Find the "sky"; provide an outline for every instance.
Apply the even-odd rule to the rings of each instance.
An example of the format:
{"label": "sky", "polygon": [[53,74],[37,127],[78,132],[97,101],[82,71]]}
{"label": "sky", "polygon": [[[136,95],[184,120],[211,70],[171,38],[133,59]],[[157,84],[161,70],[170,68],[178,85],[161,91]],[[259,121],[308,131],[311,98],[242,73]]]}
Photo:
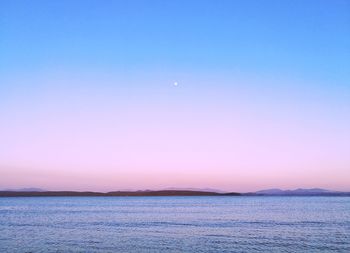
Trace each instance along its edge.
{"label": "sky", "polygon": [[174,1],[148,0],[74,0],[49,1],[43,0],[0,0],[0,189],[34,187],[50,190],[87,190],[96,191],[177,188],[211,188],[229,191],[247,192],[268,188],[307,188],[318,187],[350,192],[350,2],[346,0],[311,1],[293,0],[280,1],[238,0],[178,0]]}

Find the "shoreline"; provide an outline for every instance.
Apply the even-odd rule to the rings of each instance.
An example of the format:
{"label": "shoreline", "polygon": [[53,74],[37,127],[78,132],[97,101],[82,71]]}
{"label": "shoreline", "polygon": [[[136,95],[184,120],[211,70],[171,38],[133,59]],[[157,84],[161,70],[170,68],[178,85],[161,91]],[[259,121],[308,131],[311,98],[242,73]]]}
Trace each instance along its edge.
{"label": "shoreline", "polygon": [[178,197],[213,196],[234,196],[257,197],[350,197],[350,192],[339,192],[311,194],[269,194],[247,193],[238,193],[236,192],[222,193],[205,191],[165,190],[161,190],[157,191],[114,191],[105,193],[101,192],[90,192],[68,191],[4,191],[0,191],[0,198],[3,197],[158,197]]}

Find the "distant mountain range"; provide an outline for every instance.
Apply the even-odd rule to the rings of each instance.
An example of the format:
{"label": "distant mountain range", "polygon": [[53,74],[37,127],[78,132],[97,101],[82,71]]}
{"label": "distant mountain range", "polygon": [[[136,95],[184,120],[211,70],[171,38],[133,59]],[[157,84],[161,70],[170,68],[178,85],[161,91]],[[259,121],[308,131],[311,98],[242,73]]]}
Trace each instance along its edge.
{"label": "distant mountain range", "polygon": [[181,191],[196,191],[209,192],[224,193],[228,193],[227,191],[223,191],[218,189],[208,188],[182,188],[172,187],[168,187],[170,188],[161,189],[164,190]]}
{"label": "distant mountain range", "polygon": [[5,189],[1,191],[4,191],[19,192],[44,192],[45,190],[38,188],[22,188],[18,189]]}
{"label": "distant mountain range", "polygon": [[350,192],[345,192],[326,190],[328,189],[314,188],[308,189],[298,188],[300,189],[291,190],[271,189],[263,190],[251,193],[247,193],[251,195],[264,196],[350,196]]}
{"label": "distant mountain range", "polygon": [[270,189],[262,190],[255,192],[246,193],[226,192],[204,188],[206,189],[188,188],[184,189],[178,188],[168,188],[164,190],[151,190],[129,191],[114,191],[105,193],[99,192],[90,192],[68,191],[47,191],[37,188],[25,188],[21,189],[9,189],[0,191],[0,197],[23,197],[46,196],[350,196],[350,192],[333,191],[319,188],[303,189],[301,188],[293,190]]}

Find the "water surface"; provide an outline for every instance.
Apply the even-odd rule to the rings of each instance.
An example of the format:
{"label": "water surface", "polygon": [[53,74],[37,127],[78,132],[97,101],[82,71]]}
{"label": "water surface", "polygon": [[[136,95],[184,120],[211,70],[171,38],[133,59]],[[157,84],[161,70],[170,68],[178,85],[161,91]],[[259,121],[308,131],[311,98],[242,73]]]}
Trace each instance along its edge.
{"label": "water surface", "polygon": [[222,197],[40,197],[18,198],[0,198],[0,252],[142,252],[337,252],[350,252],[350,197]]}

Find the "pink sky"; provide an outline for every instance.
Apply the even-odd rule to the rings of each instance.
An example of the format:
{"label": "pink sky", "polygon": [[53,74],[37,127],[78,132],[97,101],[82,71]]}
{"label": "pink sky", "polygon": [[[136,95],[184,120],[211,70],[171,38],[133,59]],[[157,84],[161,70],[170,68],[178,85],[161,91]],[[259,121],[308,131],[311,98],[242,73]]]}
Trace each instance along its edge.
{"label": "pink sky", "polygon": [[284,188],[319,187],[337,190],[350,190],[350,134],[349,103],[339,89],[332,93],[324,92],[315,93],[297,80],[285,81],[285,85],[276,84],[275,80],[258,81],[254,79],[241,77],[233,80],[216,76],[200,77],[186,75],[177,80],[179,86],[173,87],[174,80],[166,75],[157,78],[153,75],[144,74],[136,78],[101,76],[78,78],[73,75],[58,78],[54,75],[44,77],[14,78],[7,80],[8,84],[24,84],[21,89],[11,90],[11,95],[2,103],[0,125],[0,187],[7,188],[38,187],[49,190],[82,190],[105,191],[124,189],[160,189],[170,187],[187,187],[210,188],[243,192],[275,187]]}

